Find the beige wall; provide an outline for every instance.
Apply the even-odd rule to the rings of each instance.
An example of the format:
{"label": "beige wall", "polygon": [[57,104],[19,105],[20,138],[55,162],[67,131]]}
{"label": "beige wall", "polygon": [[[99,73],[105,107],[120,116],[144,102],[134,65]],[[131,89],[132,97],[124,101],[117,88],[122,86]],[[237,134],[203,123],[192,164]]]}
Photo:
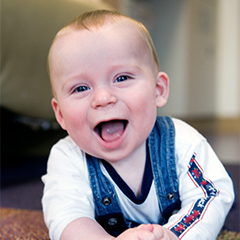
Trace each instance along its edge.
{"label": "beige wall", "polygon": [[240,0],[218,0],[218,15],[217,28],[218,32],[217,41],[217,48],[216,75],[217,73],[216,82],[216,112],[218,116],[223,117],[234,117],[240,114],[240,70],[239,72],[240,66]]}
{"label": "beige wall", "polygon": [[170,0],[153,0],[145,1],[129,0],[130,12],[131,16],[143,22],[149,29],[159,55],[161,68],[169,74],[171,82],[170,91],[170,98],[167,105],[163,108],[159,110],[159,114],[168,114],[179,117],[188,118],[238,118],[240,115],[240,76],[239,72],[240,66],[240,32],[239,28],[240,18],[240,0],[180,0],[176,1]]}

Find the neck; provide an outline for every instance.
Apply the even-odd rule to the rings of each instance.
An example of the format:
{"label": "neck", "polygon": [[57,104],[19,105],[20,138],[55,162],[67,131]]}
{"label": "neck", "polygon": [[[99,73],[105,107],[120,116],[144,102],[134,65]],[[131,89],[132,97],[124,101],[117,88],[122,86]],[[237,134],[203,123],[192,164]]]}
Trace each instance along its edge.
{"label": "neck", "polygon": [[137,197],[141,194],[141,189],[146,159],[146,142],[144,142],[140,148],[132,154],[125,159],[122,160],[117,162],[111,163],[110,161],[110,163],[129,187],[130,187]]}

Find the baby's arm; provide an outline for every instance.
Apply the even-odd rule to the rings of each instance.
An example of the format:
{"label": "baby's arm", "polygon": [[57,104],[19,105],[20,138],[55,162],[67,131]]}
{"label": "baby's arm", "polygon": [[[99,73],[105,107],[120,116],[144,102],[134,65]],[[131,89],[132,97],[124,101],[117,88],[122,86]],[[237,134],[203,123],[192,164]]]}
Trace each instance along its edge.
{"label": "baby's arm", "polygon": [[79,240],[83,239],[94,240],[96,239],[101,240],[154,240],[178,240],[175,234],[172,233],[168,230],[156,224],[152,225],[153,224],[141,225],[138,227],[129,229],[125,231],[117,237],[115,238],[107,233],[97,222],[91,219],[87,218],[80,218],[75,220],[66,227],[63,232],[61,236],[60,240]]}
{"label": "baby's arm", "polygon": [[181,204],[181,208],[178,213],[173,214],[164,226],[172,231],[181,239],[187,240],[194,239],[199,240],[203,239],[208,240],[216,239],[217,236],[224,222],[226,216],[233,202],[234,198],[233,187],[232,182],[224,168],[210,146],[203,137],[202,137],[194,130],[192,130],[180,123],[180,127],[175,129],[177,133],[181,131],[181,134],[177,134],[179,141],[176,141],[177,157],[177,166],[179,185],[179,189]]}
{"label": "baby's arm", "polygon": [[103,240],[101,239],[108,240],[113,240],[114,238],[115,237],[108,235],[105,231],[97,222],[89,218],[79,218],[70,223],[62,232],[60,240],[70,240],[68,239],[75,240],[85,239],[92,240],[96,240],[94,239]]}

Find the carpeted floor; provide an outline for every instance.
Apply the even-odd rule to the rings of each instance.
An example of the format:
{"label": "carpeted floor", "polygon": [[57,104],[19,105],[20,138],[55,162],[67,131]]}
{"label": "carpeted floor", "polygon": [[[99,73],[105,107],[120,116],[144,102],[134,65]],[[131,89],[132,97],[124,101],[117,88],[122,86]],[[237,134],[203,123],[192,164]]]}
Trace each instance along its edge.
{"label": "carpeted floor", "polygon": [[227,231],[222,231],[219,235],[217,239],[218,240],[240,240],[240,233]]}
{"label": "carpeted floor", "polygon": [[0,213],[1,224],[0,239],[21,239],[25,240],[32,239],[41,239],[45,240],[49,239],[48,232],[48,230],[43,220],[43,216],[42,211],[36,210],[27,210],[8,208],[1,208]]}

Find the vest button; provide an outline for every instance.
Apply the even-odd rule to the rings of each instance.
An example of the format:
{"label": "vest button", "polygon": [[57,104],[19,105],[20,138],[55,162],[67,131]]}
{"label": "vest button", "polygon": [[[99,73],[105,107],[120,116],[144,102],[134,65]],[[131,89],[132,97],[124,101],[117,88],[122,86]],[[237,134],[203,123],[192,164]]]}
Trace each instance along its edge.
{"label": "vest button", "polygon": [[110,218],[108,221],[108,225],[113,226],[117,224],[118,223],[117,218]]}
{"label": "vest button", "polygon": [[167,198],[169,200],[173,200],[174,198],[174,193],[172,192],[170,193],[168,193]]}
{"label": "vest button", "polygon": [[107,197],[105,197],[102,199],[102,203],[106,206],[110,205],[111,203],[111,198]]}

